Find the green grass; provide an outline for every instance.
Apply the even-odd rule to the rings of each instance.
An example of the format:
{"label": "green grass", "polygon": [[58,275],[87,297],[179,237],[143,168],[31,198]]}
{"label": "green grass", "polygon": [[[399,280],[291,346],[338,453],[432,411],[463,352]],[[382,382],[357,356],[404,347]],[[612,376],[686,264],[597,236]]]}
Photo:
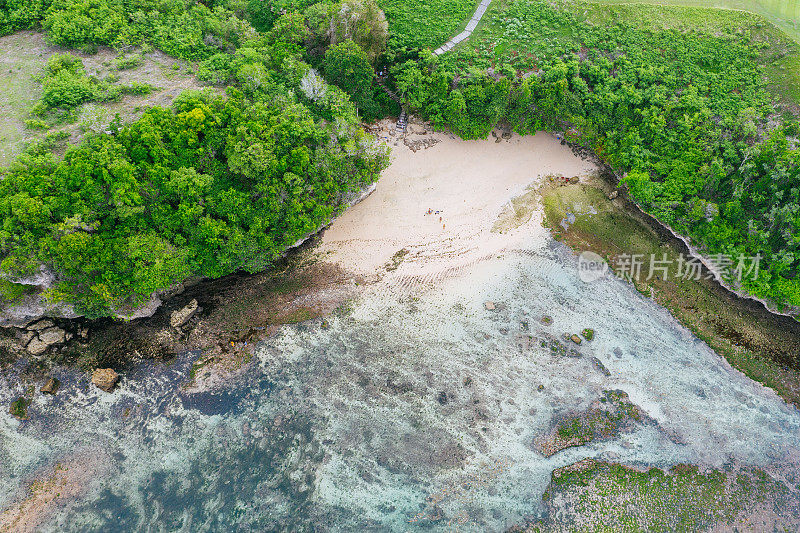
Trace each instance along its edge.
{"label": "green grass", "polygon": [[30,286],[14,283],[0,278],[0,303],[13,303],[19,299],[31,289]]}
{"label": "green grass", "polygon": [[796,105],[800,105],[800,54],[796,55],[788,55],[767,64],[766,69],[766,75],[769,81],[771,90],[775,93],[781,96],[784,102]]}
{"label": "green grass", "polygon": [[[446,68],[464,73],[474,67],[480,69],[506,63],[521,73],[536,69],[547,60],[580,52],[585,43],[591,41],[598,33],[615,42],[612,47],[633,53],[654,48],[670,47],[671,42],[681,50],[678,36],[670,38],[664,32],[674,31],[719,40],[719,46],[726,46],[726,42],[749,40],[753,44],[767,43],[761,49],[761,64],[765,65],[768,87],[784,102],[800,108],[800,68],[798,64],[800,33],[786,33],[786,27],[778,28],[757,12],[668,5],[605,3],[565,0],[550,2],[534,0],[495,0],[470,38],[457,46],[453,52],[444,55],[440,60]],[[396,29],[405,32],[413,31],[414,27]],[[712,5],[697,1],[696,5]]]}
{"label": "green grass", "polygon": [[782,30],[794,40],[800,44],[800,0],[592,0],[600,4],[618,5],[623,4],[653,4],[684,7],[692,7],[713,8],[744,11],[760,15]]}
{"label": "green grass", "polygon": [[400,40],[403,45],[435,49],[462,31],[471,17],[479,2],[474,0],[378,0],[378,4],[385,12],[389,25],[390,34]]}
{"label": "green grass", "polygon": [[42,39],[37,39],[31,32],[20,32],[0,38],[0,166],[8,165],[21,153],[27,140],[32,137],[31,130],[26,129],[25,120],[29,118],[30,109],[42,94],[41,84],[33,78],[42,72],[46,60],[39,55],[47,51]]}

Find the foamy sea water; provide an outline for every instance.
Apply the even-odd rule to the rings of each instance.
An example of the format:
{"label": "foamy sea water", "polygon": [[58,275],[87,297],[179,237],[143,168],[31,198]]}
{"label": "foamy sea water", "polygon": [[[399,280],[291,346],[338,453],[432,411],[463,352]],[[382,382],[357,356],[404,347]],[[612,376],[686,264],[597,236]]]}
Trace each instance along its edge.
{"label": "foamy sea water", "polygon": [[[213,393],[189,394],[181,390],[196,354],[186,354],[170,365],[148,365],[128,374],[113,396],[91,388],[87,377],[61,370],[62,388],[56,398],[37,394],[26,423],[0,411],[0,510],[14,506],[37,471],[79,453],[98,458],[96,471],[82,493],[49,516],[43,531],[227,531],[250,530],[345,531],[502,531],[542,512],[541,498],[554,469],[590,457],[637,466],[667,466],[687,462],[715,468],[731,463],[792,468],[800,445],[800,415],[770,391],[737,372],[662,309],[623,282],[609,278],[586,284],[578,278],[575,256],[551,239],[536,239],[530,244],[475,263],[453,275],[425,281],[388,279],[366,287],[347,312],[328,317],[326,328],[318,321],[283,328],[277,335],[260,345],[246,374]],[[658,422],[612,440],[565,450],[546,459],[533,448],[534,438],[549,431],[558,416],[585,409],[607,389],[620,389]],[[593,327],[596,338],[578,348],[582,357],[555,356],[539,340],[579,331]],[[0,377],[0,404],[7,405],[20,393]],[[611,375],[601,372],[591,358],[596,357]],[[496,311],[486,311],[485,301],[498,303]],[[554,319],[548,327],[539,321],[544,314]]]}

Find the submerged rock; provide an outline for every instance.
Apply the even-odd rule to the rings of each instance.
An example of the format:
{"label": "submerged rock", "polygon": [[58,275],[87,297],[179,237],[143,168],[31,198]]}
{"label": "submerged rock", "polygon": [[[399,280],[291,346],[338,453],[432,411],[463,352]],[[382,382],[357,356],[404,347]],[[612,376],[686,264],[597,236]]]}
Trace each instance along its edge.
{"label": "submerged rock", "polygon": [[119,380],[119,375],[112,369],[97,369],[93,372],[92,379],[92,383],[105,392],[112,392],[114,388]]}
{"label": "submerged rock", "polygon": [[591,360],[595,368],[602,374],[607,377],[611,375],[611,373],[603,364],[597,357],[592,357]]}
{"label": "submerged rock", "polygon": [[186,306],[179,310],[173,311],[170,318],[170,325],[175,328],[183,327],[200,309],[197,300],[193,299]]}
{"label": "submerged rock", "polygon": [[496,308],[496,304],[492,301],[486,301],[484,304],[485,309],[489,311],[494,311]]}
{"label": "submerged rock", "polygon": [[630,401],[626,392],[619,390],[605,390],[600,398],[596,401],[584,412],[569,414],[561,418],[556,425],[548,434],[542,435],[534,439],[533,447],[545,456],[549,457],[564,449],[577,446],[582,446],[595,441],[606,441],[633,431],[641,424],[654,425],[655,421],[651,419],[637,406]]}
{"label": "submerged rock", "polygon": [[23,420],[27,420],[28,418],[27,411],[31,401],[23,397],[19,397],[18,399],[11,403],[9,409],[9,413],[18,419]]}

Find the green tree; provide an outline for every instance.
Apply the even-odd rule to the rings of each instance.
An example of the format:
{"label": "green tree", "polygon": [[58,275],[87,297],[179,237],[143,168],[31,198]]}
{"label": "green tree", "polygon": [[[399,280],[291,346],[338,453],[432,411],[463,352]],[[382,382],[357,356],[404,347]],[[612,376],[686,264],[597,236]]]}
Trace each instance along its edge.
{"label": "green tree", "polygon": [[353,40],[348,40],[330,47],[326,52],[324,64],[325,74],[328,81],[338,86],[350,95],[353,101],[367,120],[375,117],[381,112],[374,99],[375,88],[373,82],[375,75],[374,71],[365,52]]}

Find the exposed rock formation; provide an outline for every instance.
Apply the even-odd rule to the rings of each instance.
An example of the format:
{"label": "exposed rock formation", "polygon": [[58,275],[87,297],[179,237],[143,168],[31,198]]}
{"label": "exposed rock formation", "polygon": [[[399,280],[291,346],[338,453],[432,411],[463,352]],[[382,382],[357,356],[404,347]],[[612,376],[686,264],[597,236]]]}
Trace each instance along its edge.
{"label": "exposed rock formation", "polygon": [[41,355],[51,347],[62,344],[72,338],[72,334],[58,327],[50,319],[41,320],[29,325],[27,329],[18,333],[18,338],[22,346],[27,349],[28,353],[35,356]]}

